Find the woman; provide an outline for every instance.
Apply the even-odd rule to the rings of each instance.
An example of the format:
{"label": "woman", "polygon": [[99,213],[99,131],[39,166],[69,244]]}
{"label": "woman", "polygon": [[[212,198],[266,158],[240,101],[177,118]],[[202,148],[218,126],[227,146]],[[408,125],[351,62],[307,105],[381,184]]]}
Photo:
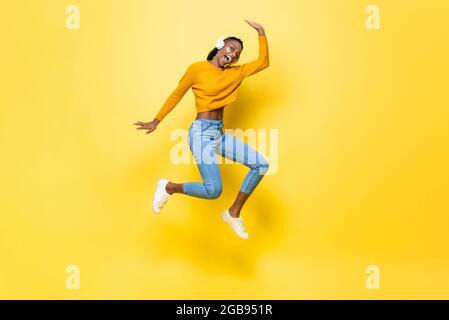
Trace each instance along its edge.
{"label": "woman", "polygon": [[158,213],[175,192],[206,199],[217,199],[222,191],[222,185],[220,173],[216,158],[217,154],[248,166],[250,170],[244,180],[237,196],[231,207],[222,213],[223,220],[228,223],[238,236],[244,239],[249,237],[240,215],[241,209],[268,169],[269,163],[260,153],[247,144],[233,136],[223,132],[223,111],[225,106],[236,100],[239,87],[244,78],[254,74],[269,66],[268,46],[264,29],[260,24],[246,20],[244,21],[257,30],[259,43],[259,58],[246,64],[233,66],[238,60],[243,49],[243,43],[238,37],[230,36],[218,39],[216,46],[209,54],[206,61],[193,62],[187,69],[176,88],[168,98],[152,122],[135,122],[139,129],[147,130],[147,134],[155,130],[160,122],[177,104],[191,87],[195,95],[197,114],[188,131],[188,141],[204,183],[195,182],[177,183],[162,178],[158,181],[153,201],[153,212]]}

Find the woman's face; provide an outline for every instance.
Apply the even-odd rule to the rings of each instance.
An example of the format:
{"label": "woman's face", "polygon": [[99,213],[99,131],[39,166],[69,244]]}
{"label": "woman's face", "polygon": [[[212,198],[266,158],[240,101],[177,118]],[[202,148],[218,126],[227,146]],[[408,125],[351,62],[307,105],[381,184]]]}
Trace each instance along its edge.
{"label": "woman's face", "polygon": [[242,49],[240,44],[238,41],[231,39],[227,39],[229,40],[225,40],[225,46],[217,52],[217,56],[219,65],[223,67],[227,65],[235,64],[239,59]]}

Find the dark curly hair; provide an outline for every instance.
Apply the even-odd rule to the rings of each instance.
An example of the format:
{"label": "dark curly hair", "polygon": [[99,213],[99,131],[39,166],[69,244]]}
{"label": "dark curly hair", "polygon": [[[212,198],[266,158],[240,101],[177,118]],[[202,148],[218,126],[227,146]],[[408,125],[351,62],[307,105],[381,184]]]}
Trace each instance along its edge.
{"label": "dark curly hair", "polygon": [[[218,51],[219,49],[218,50],[215,46],[209,53],[206,60],[211,61]],[[232,36],[225,39],[223,40],[235,40],[239,42],[243,51],[243,44],[242,40],[236,37]]]}

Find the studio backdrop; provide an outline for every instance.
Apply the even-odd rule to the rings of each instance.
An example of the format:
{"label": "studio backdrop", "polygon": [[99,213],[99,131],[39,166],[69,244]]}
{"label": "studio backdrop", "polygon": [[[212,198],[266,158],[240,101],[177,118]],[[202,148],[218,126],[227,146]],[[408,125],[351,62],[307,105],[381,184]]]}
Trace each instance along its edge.
{"label": "studio backdrop", "polygon": [[[0,14],[0,151],[0,299],[334,299],[449,298],[449,236],[449,166],[449,92],[448,88],[449,54],[448,0],[322,0],[318,1],[262,0],[255,1],[51,0],[31,0],[4,2]],[[135,129],[134,121],[152,121],[191,63],[204,60],[220,35],[235,34],[244,42],[239,64],[258,59],[258,33],[245,22],[245,18],[264,25],[270,56],[270,67],[244,80],[237,100],[225,108],[224,128],[258,133],[256,141],[247,140],[270,160],[270,169],[241,212],[251,238],[242,241],[220,220],[220,213],[232,204],[248,168],[240,164],[222,163],[223,193],[213,201],[176,194],[158,216],[152,212],[151,203],[157,180],[166,177],[176,182],[202,181],[196,164],[179,156],[188,149],[187,130],[196,115],[194,96],[191,89],[152,134]]]}

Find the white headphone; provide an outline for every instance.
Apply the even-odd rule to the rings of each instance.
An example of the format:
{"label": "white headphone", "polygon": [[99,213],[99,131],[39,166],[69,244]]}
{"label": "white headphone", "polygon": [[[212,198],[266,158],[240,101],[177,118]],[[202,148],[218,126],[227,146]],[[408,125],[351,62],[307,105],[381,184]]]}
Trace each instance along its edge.
{"label": "white headphone", "polygon": [[216,46],[214,46],[218,49],[220,49],[224,47],[225,46],[225,42],[224,40],[230,37],[237,37],[234,35],[223,35],[225,36],[221,36],[216,42]]}

